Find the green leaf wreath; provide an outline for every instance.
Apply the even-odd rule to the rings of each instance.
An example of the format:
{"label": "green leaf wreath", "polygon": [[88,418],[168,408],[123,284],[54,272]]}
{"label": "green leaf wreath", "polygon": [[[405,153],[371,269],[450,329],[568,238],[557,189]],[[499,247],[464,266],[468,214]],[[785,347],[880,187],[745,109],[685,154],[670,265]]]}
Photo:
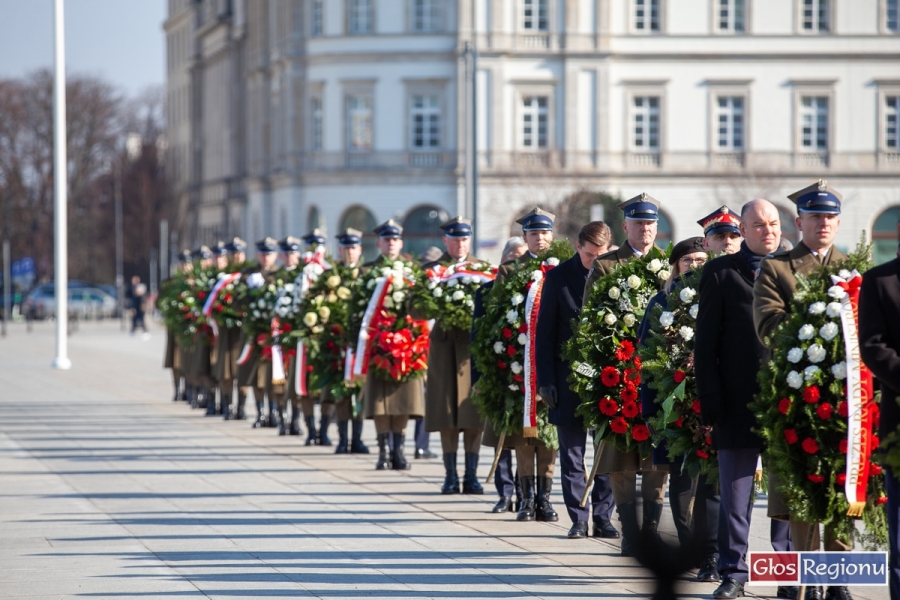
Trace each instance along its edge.
{"label": "green leaf wreath", "polygon": [[[474,292],[485,282],[485,277],[480,275],[492,276],[496,274],[496,268],[487,263],[479,262],[468,262],[449,266],[439,265],[426,270],[427,286],[414,295],[413,304],[427,319],[435,319],[440,326],[446,329],[453,328],[469,331],[471,327],[472,315],[474,307]],[[454,274],[462,275],[454,278]]]}
{"label": "green leaf wreath", "polygon": [[235,290],[237,304],[243,308],[243,329],[247,339],[261,351],[261,358],[264,362],[271,359],[272,329],[272,317],[281,316],[278,311],[283,312],[287,305],[283,303],[283,299],[287,299],[289,304],[293,286],[292,281],[286,281],[284,271],[280,271],[267,276],[259,272],[250,273],[242,277],[241,284]]}
{"label": "green leaf wreath", "polygon": [[[871,267],[870,248],[861,243],[847,260],[819,269],[808,277],[797,276],[798,289],[793,298],[790,318],[781,324],[770,339],[771,359],[759,372],[760,392],[751,406],[759,421],[758,432],[767,444],[764,453],[766,467],[779,474],[792,518],[808,522],[821,522],[831,527],[841,540],[849,540],[856,519],[847,515],[849,504],[844,492],[847,437],[846,371],[844,339],[839,316],[840,307],[829,275],[838,274],[846,278],[853,269],[861,273]],[[867,500],[863,515],[867,544],[882,547],[887,541],[884,480],[879,466],[874,464],[867,486]]]}
{"label": "green leaf wreath", "polygon": [[624,453],[637,448],[643,458],[650,455],[650,432],[642,417],[638,389],[641,378],[642,362],[636,351],[637,329],[649,301],[659,290],[669,275],[667,268],[668,251],[664,252],[655,247],[643,256],[618,265],[611,271],[593,282],[572,337],[566,345],[564,355],[573,365],[569,381],[583,401],[575,412],[584,418],[585,427],[596,430],[595,443],[606,440]]}
{"label": "green leaf wreath", "polygon": [[[485,315],[475,323],[475,341],[471,348],[473,358],[481,374],[473,400],[481,413],[487,417],[498,434],[521,435],[524,409],[524,350],[528,332],[525,317],[525,299],[532,283],[545,271],[572,257],[575,251],[568,241],[558,239],[541,255],[524,263],[517,263],[515,271],[501,283],[498,279],[485,301]],[[558,448],[558,440],[555,427],[548,423],[546,403],[539,402],[537,406],[538,436],[548,447]]]}
{"label": "green leaf wreath", "polygon": [[652,432],[652,445],[656,447],[665,443],[668,457],[673,462],[683,459],[683,467],[692,478],[702,475],[713,485],[718,479],[718,466],[716,452],[712,447],[711,428],[702,424],[694,370],[694,336],[699,305],[697,293],[702,267],[682,274],[666,298],[666,307],[655,305],[649,315],[649,334],[638,349],[642,363],[642,376],[647,385],[657,391],[656,402],[660,407],[656,414],[648,419]]}
{"label": "green leaf wreath", "polygon": [[215,267],[201,268],[196,264],[191,272],[177,274],[166,284],[165,290],[157,304],[161,311],[166,325],[174,334],[179,343],[185,347],[192,347],[198,343],[211,344],[213,337],[212,330],[202,309],[207,296],[215,284],[219,270]]}

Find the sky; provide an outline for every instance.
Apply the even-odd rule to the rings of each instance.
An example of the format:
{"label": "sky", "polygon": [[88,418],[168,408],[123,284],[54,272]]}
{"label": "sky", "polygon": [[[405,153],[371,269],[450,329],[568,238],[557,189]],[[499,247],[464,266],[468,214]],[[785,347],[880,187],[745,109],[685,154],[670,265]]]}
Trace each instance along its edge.
{"label": "sky", "polygon": [[[165,39],[162,24],[166,16],[166,0],[65,0],[67,72],[99,76],[130,96],[136,95],[148,87],[165,83]],[[53,0],[0,0],[0,78],[19,77],[37,69],[53,67]]]}

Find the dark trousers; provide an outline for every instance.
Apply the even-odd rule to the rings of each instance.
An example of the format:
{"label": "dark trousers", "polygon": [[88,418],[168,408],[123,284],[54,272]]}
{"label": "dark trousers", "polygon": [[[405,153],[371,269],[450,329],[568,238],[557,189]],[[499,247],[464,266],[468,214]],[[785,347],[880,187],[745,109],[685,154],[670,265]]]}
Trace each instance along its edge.
{"label": "dark trousers", "polygon": [[131,333],[134,333],[139,326],[145,333],[147,330],[145,323],[145,315],[144,311],[139,309],[135,309],[132,318],[132,324]]}
{"label": "dark trousers", "polygon": [[509,449],[504,449],[501,453],[497,468],[495,472],[494,479],[496,489],[499,496],[504,497],[513,497],[515,490],[515,480],[513,468],[512,451]]}
{"label": "dark trousers", "polygon": [[[682,547],[689,547],[694,531],[704,543],[703,549],[705,556],[719,556],[718,546],[720,499],[715,493],[715,487],[706,482],[706,476],[701,476],[698,482],[692,517],[689,513],[693,480],[687,471],[682,469],[682,463],[670,465],[669,488],[669,500],[679,541]],[[687,525],[690,519],[692,526]]]}
{"label": "dark trousers", "polygon": [[610,521],[614,503],[609,476],[605,474],[596,476],[592,490],[590,507],[581,507],[580,503],[586,487],[584,457],[588,435],[583,429],[557,426],[559,445],[560,472],[563,496],[568,514],[573,523],[577,521],[588,521],[591,514],[595,520]]}
{"label": "dark trousers", "polygon": [[900,482],[891,469],[885,466],[885,483],[888,500],[887,505],[887,511],[889,530],[889,583],[891,600],[900,600]]}
{"label": "dark trousers", "polygon": [[790,522],[774,519],[770,519],[770,540],[774,551],[793,551],[792,539],[791,537]]}
{"label": "dark trousers", "polygon": [[428,450],[429,448],[430,432],[425,431],[424,422],[424,418],[415,418],[415,450]]}

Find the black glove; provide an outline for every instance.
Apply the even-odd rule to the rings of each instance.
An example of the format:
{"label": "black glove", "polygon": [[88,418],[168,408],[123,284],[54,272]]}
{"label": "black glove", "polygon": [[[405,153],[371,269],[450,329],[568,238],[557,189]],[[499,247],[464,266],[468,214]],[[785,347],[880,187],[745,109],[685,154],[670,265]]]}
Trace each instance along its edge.
{"label": "black glove", "polygon": [[557,390],[555,386],[552,385],[539,388],[539,394],[542,400],[547,404],[550,409],[556,409],[558,404],[557,395]]}

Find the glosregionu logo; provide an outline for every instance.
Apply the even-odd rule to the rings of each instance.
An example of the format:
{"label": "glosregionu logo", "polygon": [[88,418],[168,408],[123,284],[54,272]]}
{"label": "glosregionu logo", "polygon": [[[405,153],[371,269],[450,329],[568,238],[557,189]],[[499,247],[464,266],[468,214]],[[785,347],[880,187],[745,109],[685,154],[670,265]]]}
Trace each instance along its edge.
{"label": "glosregionu logo", "polygon": [[765,585],[866,586],[888,586],[888,558],[886,552],[750,552],[748,563],[750,571],[748,584]]}

